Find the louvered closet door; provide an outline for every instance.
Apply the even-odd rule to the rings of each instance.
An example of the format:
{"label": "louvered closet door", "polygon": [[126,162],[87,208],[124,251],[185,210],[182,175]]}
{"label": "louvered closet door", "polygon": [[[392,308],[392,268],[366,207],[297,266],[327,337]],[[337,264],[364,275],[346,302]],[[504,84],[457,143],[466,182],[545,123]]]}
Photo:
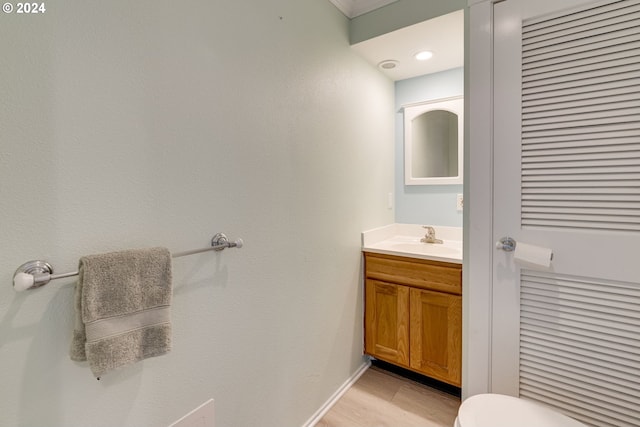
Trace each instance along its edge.
{"label": "louvered closet door", "polygon": [[557,0],[508,0],[494,4],[494,144],[494,239],[509,235],[517,241],[552,248],[554,255],[551,269],[541,270],[520,268],[514,262],[512,253],[494,252],[492,354],[492,391],[521,396],[550,404],[592,426],[640,426],[640,0],[603,1]]}

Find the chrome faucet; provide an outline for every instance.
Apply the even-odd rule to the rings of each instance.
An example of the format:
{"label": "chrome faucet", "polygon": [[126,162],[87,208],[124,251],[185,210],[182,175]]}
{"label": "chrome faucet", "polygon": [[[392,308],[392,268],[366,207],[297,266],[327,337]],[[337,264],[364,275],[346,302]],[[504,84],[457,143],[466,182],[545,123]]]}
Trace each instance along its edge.
{"label": "chrome faucet", "polygon": [[435,235],[435,229],[431,226],[423,226],[427,231],[427,232],[424,237],[420,240],[423,243],[441,244],[444,242],[440,239],[437,239]]}

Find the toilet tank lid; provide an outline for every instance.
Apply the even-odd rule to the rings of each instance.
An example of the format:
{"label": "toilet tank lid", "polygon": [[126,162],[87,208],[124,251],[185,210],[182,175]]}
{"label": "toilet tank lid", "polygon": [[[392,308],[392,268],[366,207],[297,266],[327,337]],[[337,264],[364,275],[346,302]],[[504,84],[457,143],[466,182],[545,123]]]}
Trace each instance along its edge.
{"label": "toilet tank lid", "polygon": [[497,394],[479,394],[466,399],[460,407],[458,415],[458,427],[586,427],[585,425],[571,418],[537,403],[516,397]]}

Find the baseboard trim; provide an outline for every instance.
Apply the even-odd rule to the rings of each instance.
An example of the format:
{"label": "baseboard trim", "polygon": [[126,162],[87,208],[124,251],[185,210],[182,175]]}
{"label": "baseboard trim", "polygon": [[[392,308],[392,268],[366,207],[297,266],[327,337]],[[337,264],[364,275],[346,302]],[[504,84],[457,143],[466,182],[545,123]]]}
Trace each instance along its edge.
{"label": "baseboard trim", "polygon": [[367,370],[371,366],[371,362],[368,358],[349,379],[347,379],[336,391],[302,427],[314,427],[317,423],[335,404]]}

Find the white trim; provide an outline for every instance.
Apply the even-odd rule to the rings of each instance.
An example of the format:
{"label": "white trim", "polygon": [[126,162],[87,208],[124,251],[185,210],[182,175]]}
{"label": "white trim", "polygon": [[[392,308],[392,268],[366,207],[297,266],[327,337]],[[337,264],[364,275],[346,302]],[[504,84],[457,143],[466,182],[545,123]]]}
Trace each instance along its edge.
{"label": "white trim", "polygon": [[472,212],[464,229],[465,239],[465,263],[463,269],[463,370],[462,398],[491,391],[491,379],[492,271],[494,247],[492,242],[493,234],[493,205],[492,182],[493,176],[492,141],[492,15],[493,3],[488,1],[473,4],[469,9],[469,62],[465,71],[469,75],[468,120],[469,128],[465,164],[467,176],[465,184],[465,214]]}
{"label": "white trim", "polygon": [[328,0],[332,3],[346,16],[351,19],[387,5],[395,2],[399,0],[370,0],[366,1],[354,0]]}
{"label": "white trim", "polygon": [[316,412],[302,427],[314,427],[322,418],[337,402],[367,370],[371,365],[371,360],[367,359],[352,376],[348,378],[324,404]]}
{"label": "white trim", "polygon": [[456,95],[456,96],[434,99],[425,101],[421,101],[410,103],[404,104],[400,107],[399,112],[402,112],[404,109],[412,107],[421,106],[441,102],[454,100],[459,99],[464,99],[464,95]]}
{"label": "white trim", "polygon": [[348,0],[328,0],[337,7],[344,15],[350,18],[352,17],[352,10],[353,8],[352,1]]}

